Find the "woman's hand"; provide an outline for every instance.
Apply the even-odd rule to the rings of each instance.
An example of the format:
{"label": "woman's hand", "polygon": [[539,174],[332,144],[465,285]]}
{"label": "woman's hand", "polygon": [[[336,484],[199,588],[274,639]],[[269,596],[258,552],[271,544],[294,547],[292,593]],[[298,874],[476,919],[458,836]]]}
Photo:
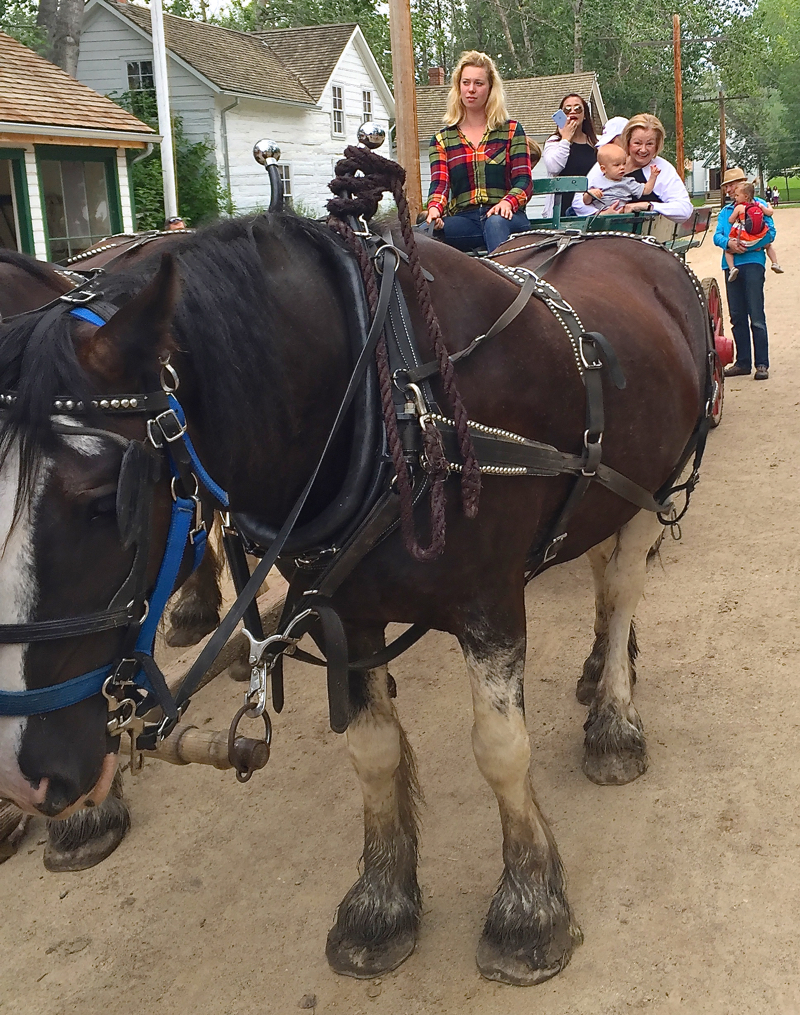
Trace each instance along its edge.
{"label": "woman's hand", "polygon": [[581,120],[570,118],[564,126],[560,129],[560,133],[563,140],[567,140],[568,142],[572,142],[574,136],[581,126]]}
{"label": "woman's hand", "polygon": [[430,206],[427,211],[426,224],[434,223],[434,229],[439,229],[443,228],[443,223],[440,209],[436,206]]}
{"label": "woman's hand", "polygon": [[499,214],[504,218],[510,220],[514,214],[510,203],[505,198],[490,208],[486,213],[487,217],[495,214]]}
{"label": "woman's hand", "polygon": [[603,210],[599,212],[600,215],[615,214],[621,214],[625,209],[622,208],[619,201],[614,201],[608,208]]}
{"label": "woman's hand", "polygon": [[648,201],[640,201],[636,202],[627,203],[622,210],[624,213],[628,213],[646,211],[650,210],[651,203]]}

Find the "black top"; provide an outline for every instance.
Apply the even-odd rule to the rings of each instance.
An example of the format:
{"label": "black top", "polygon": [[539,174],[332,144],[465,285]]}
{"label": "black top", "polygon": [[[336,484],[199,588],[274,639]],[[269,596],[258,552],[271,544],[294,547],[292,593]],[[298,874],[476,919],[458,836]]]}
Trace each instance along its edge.
{"label": "black top", "polygon": [[[557,175],[562,176],[586,176],[591,168],[597,162],[597,149],[589,143],[571,143],[569,155],[565,166]],[[574,197],[574,192],[557,194],[561,202],[561,210],[562,216],[571,205]]]}
{"label": "black top", "polygon": [[[645,176],[642,168],[637,168],[636,170],[630,173],[626,174],[626,176],[632,178],[638,182],[644,184],[648,182]],[[662,202],[655,189],[649,195],[645,195],[646,199],[651,202]]]}

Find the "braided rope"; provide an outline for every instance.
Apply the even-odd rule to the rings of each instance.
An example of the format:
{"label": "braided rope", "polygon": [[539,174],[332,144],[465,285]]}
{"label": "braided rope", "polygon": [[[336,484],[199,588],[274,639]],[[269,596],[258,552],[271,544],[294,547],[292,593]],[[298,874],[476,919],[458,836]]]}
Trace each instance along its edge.
{"label": "braided rope", "polygon": [[[357,256],[373,317],[377,306],[378,292],[373,265],[353,230],[344,220],[348,216],[371,218],[376,212],[383,193],[389,191],[394,197],[416,294],[438,365],[446,395],[452,408],[460,450],[464,461],[461,473],[461,492],[464,514],[473,519],[478,512],[481,484],[480,469],[469,432],[468,416],[459,392],[455,376],[417,250],[404,191],[405,170],[398,164],[364,148],[349,146],[336,167],[336,178],[328,185],[336,196],[328,202],[329,226],[341,234]],[[445,540],[445,502],[443,485],[449,469],[441,436],[432,420],[427,421],[422,432],[425,465],[431,476],[430,510],[431,540],[427,548],[420,547],[413,529],[413,496],[410,478],[397,425],[385,338],[382,334],[376,352],[381,397],[389,447],[395,469],[401,505],[401,524],[407,549],[416,560],[431,560],[443,551]]]}

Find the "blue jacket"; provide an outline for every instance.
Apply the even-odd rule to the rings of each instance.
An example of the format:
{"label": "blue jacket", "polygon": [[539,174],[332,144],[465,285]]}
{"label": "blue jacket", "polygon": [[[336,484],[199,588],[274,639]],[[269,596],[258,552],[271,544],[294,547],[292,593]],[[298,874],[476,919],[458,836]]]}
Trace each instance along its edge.
{"label": "blue jacket", "polygon": [[[764,248],[775,239],[776,233],[773,218],[765,215],[764,220],[768,227],[766,235],[753,246],[743,253],[734,255],[734,265],[738,266],[748,263],[757,263],[765,267],[766,260],[764,253]],[[734,207],[734,204],[726,204],[719,212],[716,229],[713,239],[714,244],[725,250],[727,245],[731,229],[730,217]],[[723,255],[722,260],[722,268],[727,269],[727,263]],[[756,202],[765,206],[765,202],[756,197]]]}

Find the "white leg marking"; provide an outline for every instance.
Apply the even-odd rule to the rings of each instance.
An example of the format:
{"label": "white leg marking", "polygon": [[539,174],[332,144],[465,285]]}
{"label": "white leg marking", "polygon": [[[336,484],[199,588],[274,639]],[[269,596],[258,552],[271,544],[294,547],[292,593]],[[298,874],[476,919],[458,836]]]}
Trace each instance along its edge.
{"label": "white leg marking", "polygon": [[464,653],[472,691],[474,722],[472,733],[473,752],[480,771],[495,794],[497,799],[506,840],[511,838],[528,846],[535,844],[549,850],[548,838],[535,802],[529,772],[531,753],[530,743],[523,713],[518,703],[518,693],[524,667],[524,643],[509,648],[497,649],[479,659],[467,648]]}
{"label": "white leg marking", "polygon": [[396,823],[397,806],[394,777],[401,760],[400,728],[394,707],[387,690],[387,666],[370,672],[369,679],[370,705],[356,716],[348,728],[346,736],[349,753],[362,790],[366,820],[373,819],[381,824]]}
{"label": "white leg marking", "polygon": [[[0,613],[0,624],[23,623],[31,619],[37,596],[37,584],[33,568],[32,521],[45,481],[43,473],[33,493],[30,509],[23,510],[13,530],[11,526],[19,475],[18,451],[12,448],[0,472]],[[0,717],[0,796],[9,797],[29,812],[42,795],[29,784],[20,771],[17,758],[27,719],[23,717]],[[1,644],[0,649],[0,689],[12,691],[25,690],[24,669],[27,645]]]}
{"label": "white leg marking", "polygon": [[632,702],[632,691],[628,647],[631,622],[645,585],[647,556],[662,527],[654,512],[640,511],[619,531],[616,548],[605,570],[605,584],[603,598],[607,617],[608,645],[603,675],[598,686],[597,699],[598,705],[613,700],[621,706],[620,711],[624,716]]}
{"label": "white leg marking", "polygon": [[598,636],[606,633],[608,624],[607,613],[605,603],[605,575],[606,569],[617,544],[617,533],[589,550],[586,555],[591,565],[595,596],[595,616],[594,631]]}

